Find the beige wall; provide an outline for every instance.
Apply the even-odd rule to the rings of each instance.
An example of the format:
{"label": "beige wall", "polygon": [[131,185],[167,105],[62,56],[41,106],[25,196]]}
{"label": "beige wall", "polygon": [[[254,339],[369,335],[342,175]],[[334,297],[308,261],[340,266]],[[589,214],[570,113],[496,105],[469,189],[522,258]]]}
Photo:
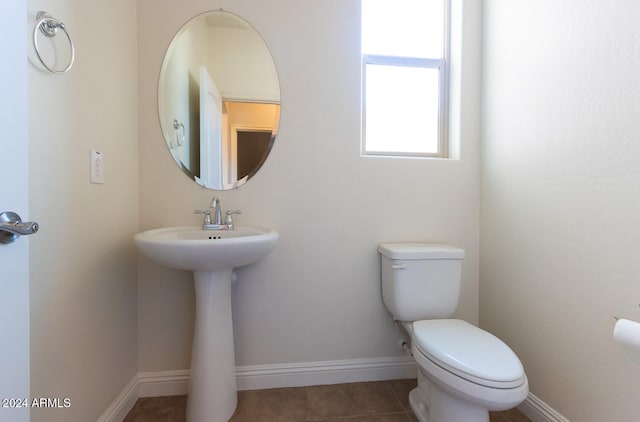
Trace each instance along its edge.
{"label": "beige wall", "polygon": [[[376,244],[381,241],[412,240],[448,241],[466,249],[460,317],[477,322],[479,242],[478,203],[482,191],[482,290],[480,306],[482,326],[504,338],[523,359],[533,392],[572,421],[634,420],[639,412],[639,359],[612,342],[613,314],[640,319],[635,251],[640,233],[634,218],[638,213],[638,121],[634,114],[639,108],[637,21],[640,8],[635,2],[486,0],[484,134],[481,190],[478,182],[479,96],[479,2],[469,2],[465,23],[470,44],[465,48],[461,68],[468,73],[453,95],[464,99],[455,132],[461,139],[461,161],[360,158],[359,149],[358,1],[329,0],[320,2],[229,0],[195,0],[186,5],[168,1],[138,0],[138,21],[135,2],[120,0],[102,2],[29,0],[29,21],[34,23],[36,10],[49,10],[67,24],[77,47],[77,63],[69,74],[55,77],[29,64],[30,215],[41,223],[41,232],[31,240],[31,396],[71,397],[71,409],[32,412],[32,421],[96,420],[138,370],[153,371],[189,368],[194,293],[189,274],[168,270],[140,259],[136,286],[135,252],[130,238],[136,231],[159,226],[200,223],[191,210],[207,206],[214,192],[199,188],[180,173],[165,149],[156,114],[156,84],[163,53],[176,29],[196,13],[221,7],[243,16],[259,30],[274,55],[282,90],[282,122],[273,153],[259,174],[240,190],[220,193],[224,208],[243,208],[237,223],[270,226],[281,232],[279,248],[262,263],[239,270],[233,298],[238,365],[284,363],[397,355],[395,331],[380,299]],[[105,153],[106,185],[88,184],[89,151],[92,147]]]}
{"label": "beige wall", "polygon": [[[29,0],[28,5],[29,37],[37,10],[46,10],[66,24],[76,46],[76,63],[68,74],[57,76],[42,70],[30,45],[29,52],[29,119],[30,215],[42,225],[39,233],[30,240],[31,382],[31,397],[71,398],[70,409],[33,409],[31,421],[96,421],[136,373],[137,304],[136,255],[131,236],[138,230],[138,185],[136,21],[135,2],[127,0],[94,1],[72,0]],[[99,149],[104,154],[106,183],[102,186],[89,184],[89,149]]]}
{"label": "beige wall", "polygon": [[[466,22],[470,43],[462,62],[467,76],[458,93],[464,100],[460,114],[461,160],[360,158],[360,99],[359,0],[332,0],[319,2],[230,0],[177,2],[166,0],[138,0],[140,184],[140,230],[163,226],[201,224],[201,217],[192,214],[194,209],[207,207],[212,197],[219,195],[224,209],[243,209],[236,223],[262,225],[279,230],[281,237],[277,249],[262,262],[239,270],[233,293],[237,365],[288,363],[401,355],[396,343],[398,335],[381,301],[377,244],[383,241],[446,241],[467,249],[459,317],[477,323],[478,277],[478,179],[480,2],[470,2]],[[237,191],[217,192],[201,189],[180,172],[168,154],[160,132],[156,110],[156,86],[162,56],[175,31],[194,14],[220,7],[240,15],[257,28],[270,48],[279,74],[282,98],[281,124],[273,152],[256,177]],[[193,318],[193,290],[190,273],[167,270],[141,258],[139,262],[139,369],[146,372],[189,368]]]}
{"label": "beige wall", "polygon": [[[237,222],[273,227],[282,233],[278,249],[262,263],[239,270],[233,298],[238,365],[286,363],[399,355],[396,331],[381,302],[376,245],[382,241],[447,241],[467,249],[459,317],[477,323],[478,267],[478,199],[479,5],[472,3],[466,25],[473,43],[461,64],[469,77],[460,85],[458,95],[465,98],[458,117],[462,160],[407,160],[359,157],[359,102],[358,1],[299,2],[282,0],[266,4],[248,0],[211,2],[195,1],[189,6],[168,1],[139,0],[137,21],[135,4],[125,0],[98,2],[29,0],[29,21],[34,23],[36,10],[48,10],[66,23],[77,47],[76,63],[70,73],[57,77],[42,70],[31,52],[29,69],[30,215],[41,223],[41,231],[31,242],[31,396],[71,398],[70,410],[33,410],[32,421],[96,420],[137,372],[189,368],[194,292],[189,273],[167,270],[140,259],[136,287],[136,263],[132,237],[138,230],[167,225],[200,224],[192,209],[206,207],[214,193],[198,187],[181,174],[165,150],[156,115],[156,83],[164,51],[176,29],[192,15],[221,6],[244,17],[261,32],[274,55],[282,89],[282,122],[273,153],[257,177],[239,190],[220,193],[224,207],[244,209]],[[89,149],[98,149],[104,153],[106,184],[94,185],[88,183]]]}
{"label": "beige wall", "polygon": [[640,266],[637,254],[640,229],[637,219],[640,214],[640,121],[637,114],[640,109],[640,51],[639,2],[631,0],[608,2],[594,0],[540,1],[486,0],[485,4],[483,177],[482,194],[481,325],[505,339],[521,357],[529,376],[531,391],[571,421],[636,421],[640,412],[640,358],[612,341],[614,315],[640,320]]}

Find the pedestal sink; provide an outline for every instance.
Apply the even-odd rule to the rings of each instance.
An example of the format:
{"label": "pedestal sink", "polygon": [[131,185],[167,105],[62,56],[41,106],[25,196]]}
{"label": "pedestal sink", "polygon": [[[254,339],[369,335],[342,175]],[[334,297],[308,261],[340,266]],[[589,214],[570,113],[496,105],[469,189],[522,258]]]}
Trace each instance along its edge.
{"label": "pedestal sink", "polygon": [[241,226],[231,230],[203,230],[199,227],[176,227],[156,229],[137,234],[134,238],[137,246],[143,255],[166,267],[193,271],[195,284],[196,307],[195,324],[186,418],[186,422],[226,422],[234,413],[237,403],[237,399],[231,301],[232,269],[259,261],[276,247],[279,235],[276,231],[255,227]]}

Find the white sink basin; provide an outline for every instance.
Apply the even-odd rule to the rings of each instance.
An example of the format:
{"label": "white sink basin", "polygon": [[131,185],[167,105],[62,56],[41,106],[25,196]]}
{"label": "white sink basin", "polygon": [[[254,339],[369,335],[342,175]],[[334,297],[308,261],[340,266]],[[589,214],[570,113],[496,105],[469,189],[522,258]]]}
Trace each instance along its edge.
{"label": "white sink basin", "polygon": [[150,230],[138,234],[134,237],[136,245],[144,255],[156,262],[169,268],[197,271],[219,271],[239,267],[257,262],[274,249],[277,243],[279,236],[278,232],[264,228],[247,226],[240,226],[232,230],[204,230],[200,227],[173,227]]}

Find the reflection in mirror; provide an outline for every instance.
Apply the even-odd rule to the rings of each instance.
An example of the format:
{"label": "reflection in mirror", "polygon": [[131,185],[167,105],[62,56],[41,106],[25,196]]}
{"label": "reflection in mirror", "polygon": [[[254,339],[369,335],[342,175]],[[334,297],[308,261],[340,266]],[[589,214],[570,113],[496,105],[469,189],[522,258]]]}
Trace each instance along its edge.
{"label": "reflection in mirror", "polygon": [[161,128],[171,155],[181,169],[198,184],[211,189],[222,190],[235,188],[243,184],[257,172],[267,158],[276,136],[280,114],[280,95],[278,79],[272,58],[262,38],[249,24],[234,14],[220,10],[198,15],[183,26],[173,39],[165,55],[160,74],[158,89],[158,106]]}

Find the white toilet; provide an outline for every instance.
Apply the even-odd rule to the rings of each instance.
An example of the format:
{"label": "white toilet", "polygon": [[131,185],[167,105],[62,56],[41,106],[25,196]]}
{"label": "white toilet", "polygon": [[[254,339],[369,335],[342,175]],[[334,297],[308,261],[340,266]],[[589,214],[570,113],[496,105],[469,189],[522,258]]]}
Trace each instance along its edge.
{"label": "white toilet", "polygon": [[498,411],[513,408],[522,402],[528,395],[528,381],[522,365],[515,353],[501,340],[489,333],[462,320],[450,319],[457,307],[459,298],[462,262],[465,250],[448,245],[416,243],[382,243],[378,249],[381,255],[382,294],[385,305],[410,338],[412,354],[418,365],[418,385],[409,395],[411,408],[421,422],[489,422],[489,411]]}

